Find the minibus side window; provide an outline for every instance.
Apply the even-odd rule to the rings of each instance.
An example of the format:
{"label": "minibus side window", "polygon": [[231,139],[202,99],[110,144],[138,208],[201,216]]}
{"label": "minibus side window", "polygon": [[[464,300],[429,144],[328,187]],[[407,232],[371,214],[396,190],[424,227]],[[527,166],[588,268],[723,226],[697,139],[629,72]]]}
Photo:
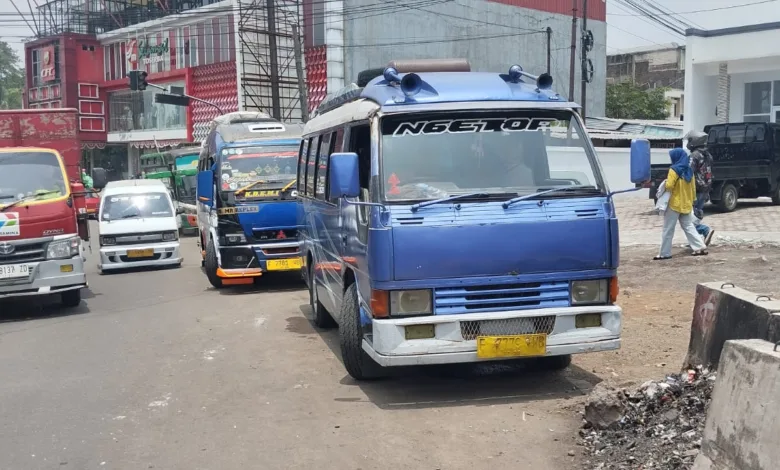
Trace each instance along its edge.
{"label": "minibus side window", "polygon": [[309,197],[314,197],[315,168],[316,169],[315,163],[319,147],[320,136],[315,136],[312,141],[308,152],[307,159],[305,181],[305,195]]}
{"label": "minibus side window", "polygon": [[311,138],[307,139],[303,139],[301,143],[301,147],[299,153],[299,159],[297,173],[297,189],[299,194],[303,194],[305,186],[305,178],[306,164],[308,153],[309,147],[312,139]]}
{"label": "minibus side window", "polygon": [[327,173],[328,165],[328,161],[331,151],[331,145],[334,141],[333,137],[333,133],[329,133],[322,136],[320,144],[320,149],[318,153],[316,179],[315,195],[318,200],[326,200]]}

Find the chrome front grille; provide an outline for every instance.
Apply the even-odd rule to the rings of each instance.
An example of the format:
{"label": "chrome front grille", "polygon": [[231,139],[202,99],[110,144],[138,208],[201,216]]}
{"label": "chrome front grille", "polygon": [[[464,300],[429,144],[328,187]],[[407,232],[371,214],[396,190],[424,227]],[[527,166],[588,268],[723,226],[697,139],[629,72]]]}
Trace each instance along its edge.
{"label": "chrome front grille", "polygon": [[434,290],[435,302],[435,314],[457,314],[557,307],[569,307],[569,282],[563,282],[532,283],[502,284],[445,288],[438,288]]}
{"label": "chrome front grille", "polygon": [[36,262],[45,260],[46,252],[48,241],[34,240],[19,240],[10,242],[3,242],[3,246],[12,246],[12,253],[3,254],[6,250],[0,250],[0,264],[10,264],[30,262]]}
{"label": "chrome front grille", "polygon": [[116,245],[124,245],[141,244],[163,242],[163,232],[158,232],[156,233],[141,233],[131,234],[109,235],[105,237],[111,238],[115,238],[116,242]]}
{"label": "chrome front grille", "polygon": [[508,319],[473,321],[461,321],[460,324],[461,333],[464,340],[473,340],[480,336],[496,336],[511,335],[534,334],[549,334],[554,330],[556,316],[539,316],[537,317],[515,318]]}

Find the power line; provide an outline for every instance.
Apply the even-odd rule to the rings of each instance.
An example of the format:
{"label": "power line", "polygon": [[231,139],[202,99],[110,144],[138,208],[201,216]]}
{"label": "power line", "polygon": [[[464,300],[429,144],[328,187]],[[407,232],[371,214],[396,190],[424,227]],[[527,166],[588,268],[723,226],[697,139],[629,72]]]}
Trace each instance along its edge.
{"label": "power line", "polygon": [[[747,7],[757,5],[771,3],[779,0],[762,0],[755,2],[744,4],[720,7],[687,11],[684,11],[675,13],[671,12],[667,14],[661,16],[679,15],[710,12],[739,8]],[[610,14],[610,16],[629,16],[634,17],[645,16],[642,14]]]}
{"label": "power line", "polygon": [[[637,17],[639,19],[643,22],[659,30],[666,32],[667,30],[656,23],[649,20],[645,18],[645,14]],[[613,23],[606,23],[610,26],[620,30],[629,34],[633,36],[651,43],[658,44],[646,38],[640,37],[633,33],[621,28],[616,26],[613,21]],[[620,9],[620,10],[628,12],[629,10],[625,7],[624,7],[619,3],[613,1],[612,5]]]}
{"label": "power line", "polygon": [[686,34],[679,27],[672,24],[666,19],[662,17],[656,16],[653,12],[649,11],[646,7],[633,0],[615,0],[617,1],[633,10],[641,13],[650,20],[653,21],[678,35],[684,36]]}

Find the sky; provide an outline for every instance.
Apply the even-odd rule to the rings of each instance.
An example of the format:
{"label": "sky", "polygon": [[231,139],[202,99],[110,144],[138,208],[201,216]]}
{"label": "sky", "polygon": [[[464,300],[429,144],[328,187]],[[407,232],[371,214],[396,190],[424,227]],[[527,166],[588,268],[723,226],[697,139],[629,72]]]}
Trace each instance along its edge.
{"label": "sky", "polygon": [[[650,0],[680,15],[685,22],[704,29],[712,29],[758,23],[780,21],[780,0],[771,0],[761,4],[755,4],[763,0]],[[639,17],[616,0],[607,0],[607,54],[617,53],[622,49],[674,42],[685,44],[685,38],[669,31],[645,18]],[[0,0],[0,39],[10,43],[21,55],[23,51],[22,37],[29,37],[31,32],[14,8],[11,0]],[[25,12],[28,7],[28,0],[15,0],[17,6]],[[456,0],[460,3],[469,2],[476,0]],[[747,4],[750,6],[740,7],[735,6]],[[36,0],[29,0],[34,6]],[[683,12],[699,11],[693,14]],[[363,0],[371,3],[375,0]],[[593,2],[605,0],[588,0]]]}

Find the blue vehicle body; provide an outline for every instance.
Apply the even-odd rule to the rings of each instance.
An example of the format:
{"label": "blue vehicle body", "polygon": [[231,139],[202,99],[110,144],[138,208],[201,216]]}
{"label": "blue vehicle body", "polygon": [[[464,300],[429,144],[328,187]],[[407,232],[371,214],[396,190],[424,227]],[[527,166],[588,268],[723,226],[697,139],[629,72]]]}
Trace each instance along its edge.
{"label": "blue vehicle body", "polygon": [[302,263],[298,234],[299,204],[295,188],[295,167],[300,144],[300,125],[284,125],[284,130],[251,133],[252,122],[232,122],[214,126],[201,150],[198,178],[198,222],[205,270],[210,282],[216,287],[232,284],[245,284],[270,271],[298,271]]}
{"label": "blue vehicle body", "polygon": [[[615,303],[619,257],[618,224],[614,206],[594,149],[575,110],[576,106],[548,89],[549,76],[532,77],[513,67],[508,74],[457,72],[401,73],[391,68],[361,89],[355,89],[322,105],[322,112],[305,126],[298,172],[298,189],[302,202],[301,236],[315,324],[325,326],[334,321],[339,325],[343,360],[349,373],[360,380],[377,374],[377,367],[481,361],[543,356],[554,366],[567,366],[571,354],[619,349],[622,311]],[[649,159],[646,171],[638,166],[632,174],[640,179],[649,174]],[[521,175],[506,184],[496,182],[506,173]],[[646,160],[640,148],[631,163]],[[512,165],[515,157],[521,160],[522,172]]]}

